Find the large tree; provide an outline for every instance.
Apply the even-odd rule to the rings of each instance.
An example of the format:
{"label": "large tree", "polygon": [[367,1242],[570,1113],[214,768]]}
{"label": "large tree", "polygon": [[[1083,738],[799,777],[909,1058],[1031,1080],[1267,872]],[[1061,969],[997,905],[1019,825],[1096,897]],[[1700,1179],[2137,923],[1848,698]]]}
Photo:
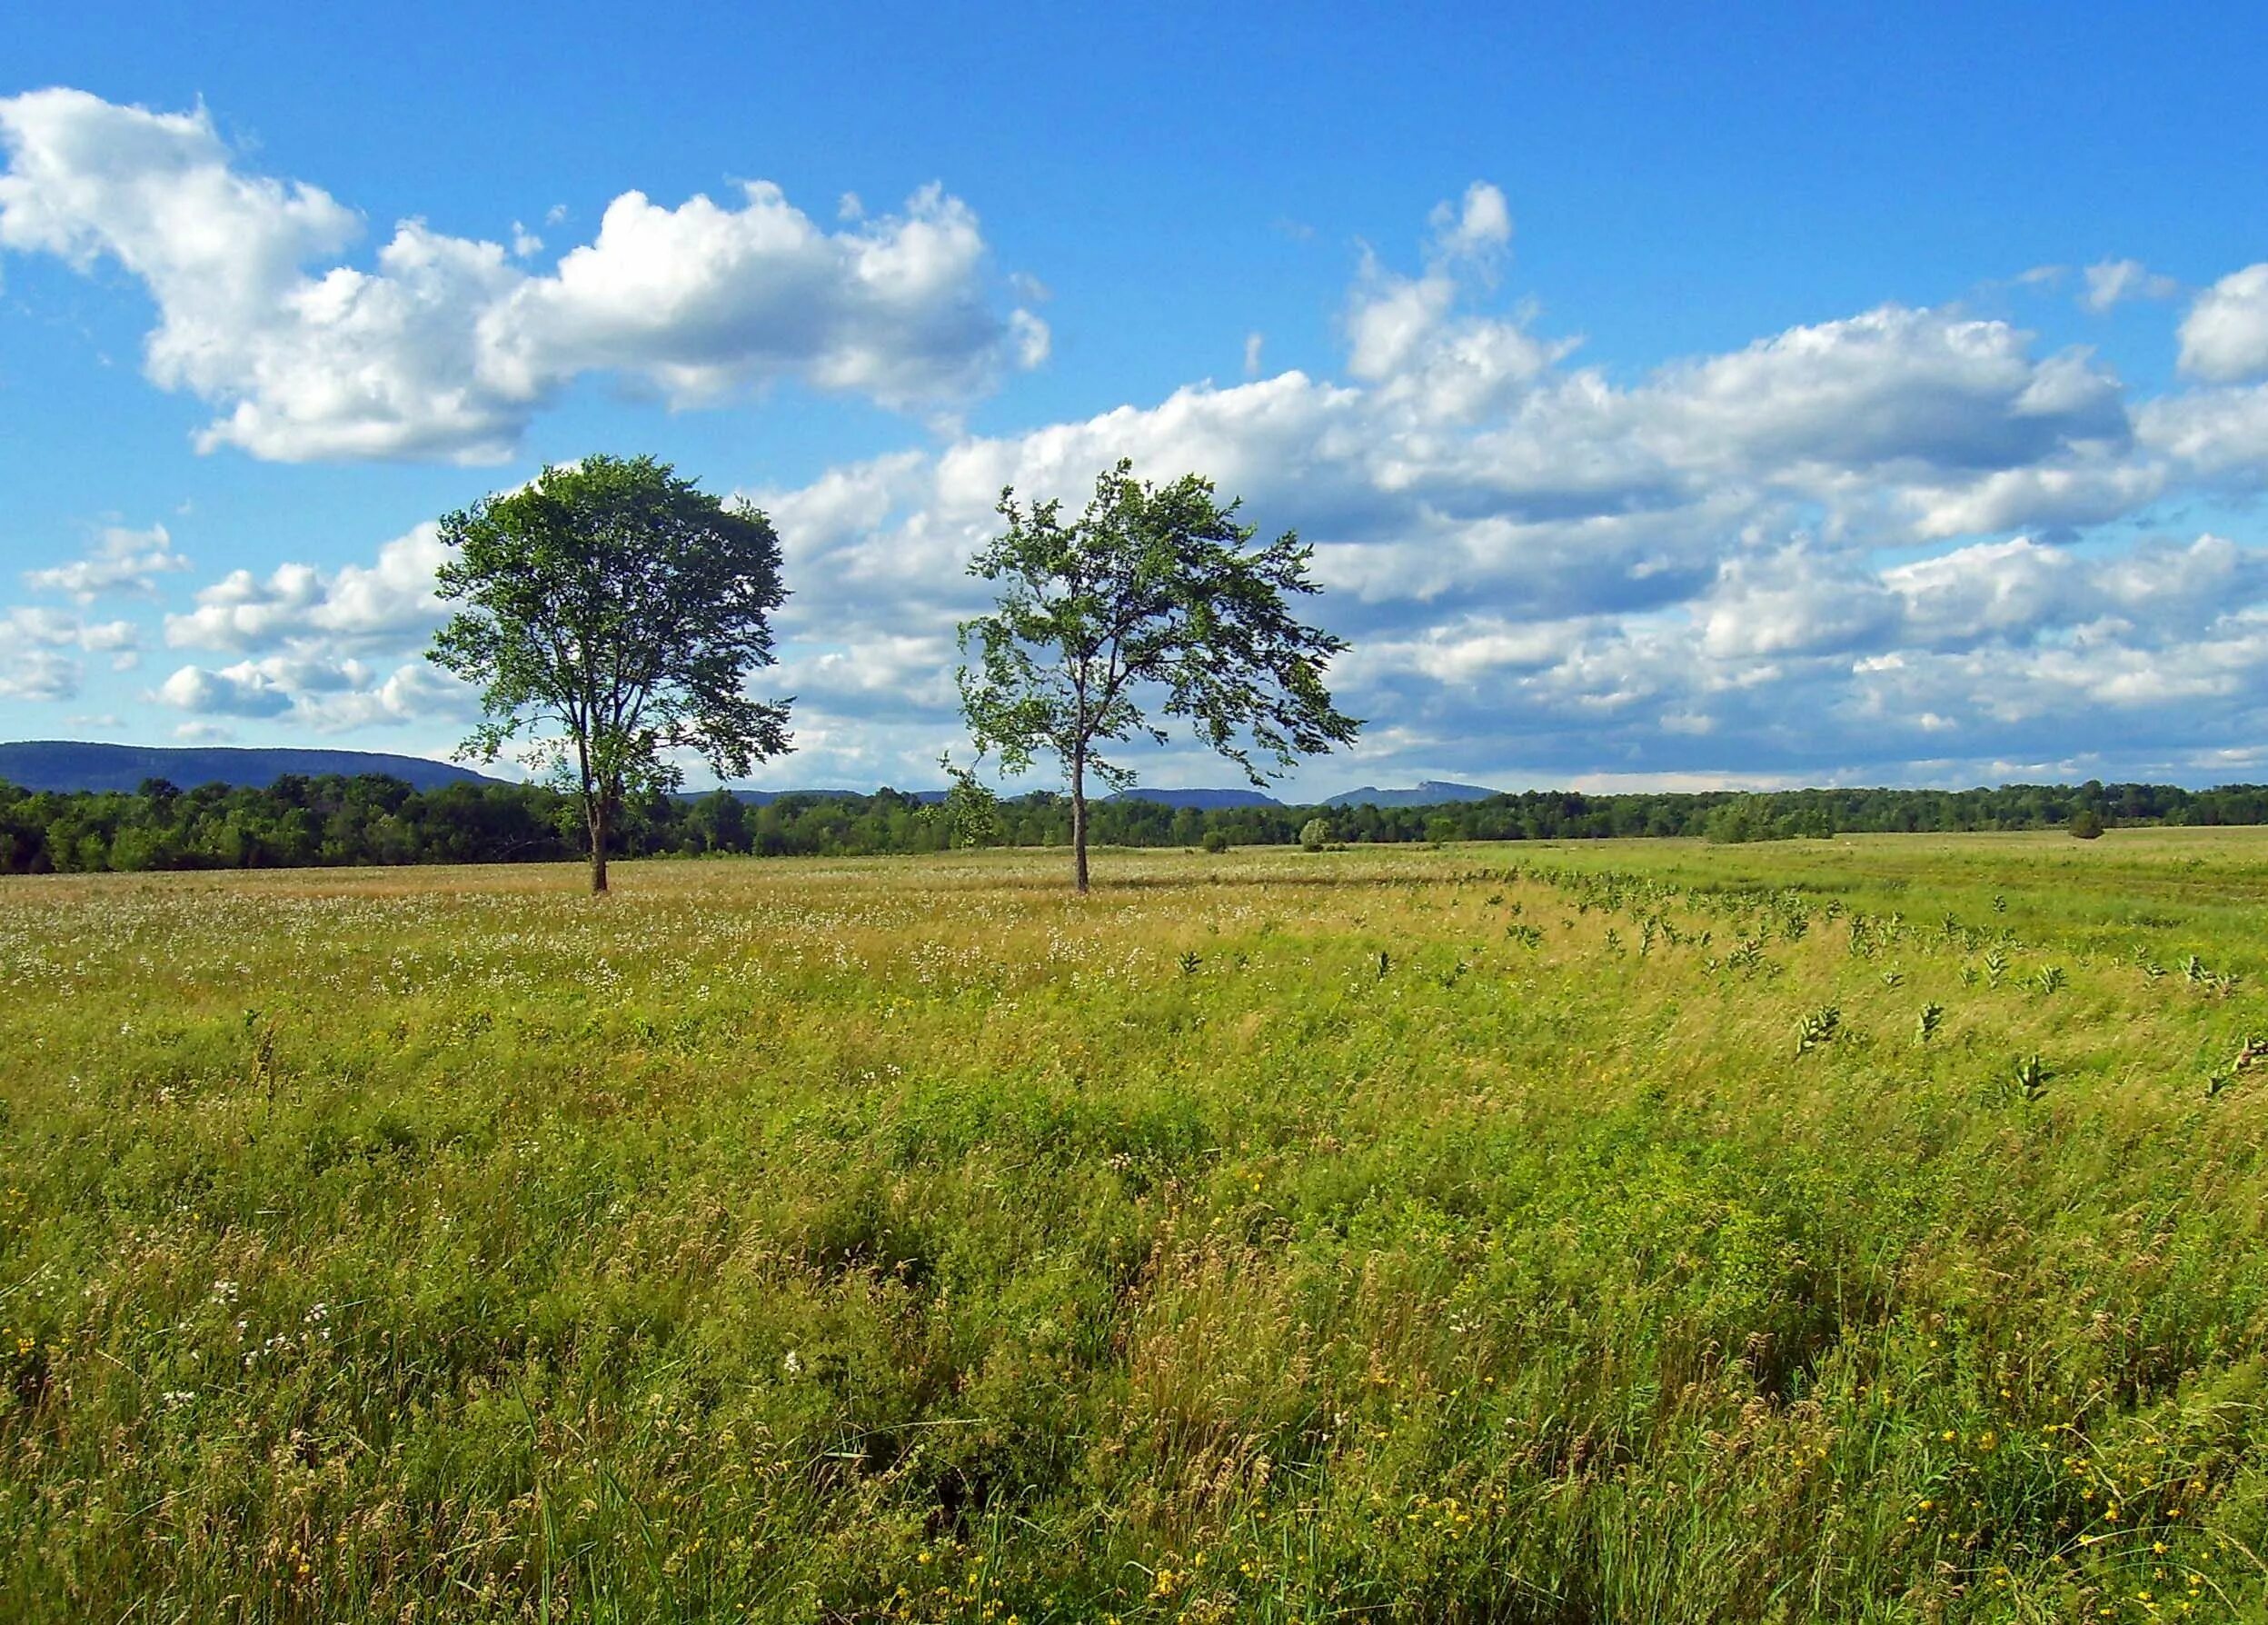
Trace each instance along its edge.
{"label": "large tree", "polygon": [[533,483],[444,517],[440,533],[453,554],[439,570],[440,596],[462,607],[434,638],[428,658],[481,690],[483,717],[460,753],[492,761],[515,736],[528,742],[522,759],[547,769],[576,796],[589,843],[592,891],[606,892],[608,834],[627,796],[677,787],[682,776],[669,752],[697,751],[721,778],[744,777],[758,761],[789,750],[788,701],[758,702],[743,692],[749,673],[774,661],[770,615],[783,602],[779,541],[764,514],[743,499],[726,505],[655,459],[599,456],[546,468]]}
{"label": "large tree", "polygon": [[1360,723],[1336,710],[1323,682],[1326,665],[1346,643],[1296,619],[1289,601],[1318,591],[1308,572],[1312,551],[1290,533],[1255,548],[1256,529],[1236,523],[1240,502],[1219,504],[1211,483],[1192,473],[1160,488],[1136,479],[1125,460],[1101,474],[1084,513],[1067,523],[1055,500],[1024,506],[1006,489],[997,508],[1008,526],[978,553],[970,571],[997,586],[995,610],[960,624],[962,709],[980,753],[993,753],[1010,773],[1024,773],[1041,752],[1060,762],[1071,802],[1074,885],[1089,889],[1086,782],[1089,773],[1115,788],[1132,783],[1135,775],[1103,752],[1140,736],[1163,745],[1169,736],[1154,716],[1187,718],[1202,743],[1239,765],[1256,785],[1268,782],[1256,754],[1278,770],[1355,738]]}

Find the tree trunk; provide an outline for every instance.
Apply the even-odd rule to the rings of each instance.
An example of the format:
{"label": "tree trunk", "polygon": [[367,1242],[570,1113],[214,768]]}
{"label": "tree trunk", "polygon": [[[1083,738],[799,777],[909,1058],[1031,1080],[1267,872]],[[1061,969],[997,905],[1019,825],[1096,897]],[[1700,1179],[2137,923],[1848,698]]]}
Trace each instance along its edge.
{"label": "tree trunk", "polygon": [[1070,774],[1073,858],[1075,890],[1079,894],[1088,893],[1089,887],[1087,841],[1087,807],[1084,788],[1084,752],[1078,751],[1073,753]]}
{"label": "tree trunk", "polygon": [[605,894],[609,890],[607,865],[608,810],[605,796],[601,793],[591,800],[588,819],[591,842],[591,889],[593,894]]}

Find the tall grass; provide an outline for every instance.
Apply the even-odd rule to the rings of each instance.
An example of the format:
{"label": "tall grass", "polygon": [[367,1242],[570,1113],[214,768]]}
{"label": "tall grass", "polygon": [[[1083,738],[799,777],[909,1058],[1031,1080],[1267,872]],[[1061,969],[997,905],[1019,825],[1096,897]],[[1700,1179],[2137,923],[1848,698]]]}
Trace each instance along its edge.
{"label": "tall grass", "polygon": [[1862,1620],[2253,1619],[2268,1612],[2268,1280],[2263,1155],[2268,832],[1886,838],[1733,850],[1665,842],[1382,852],[1107,855],[1083,903],[1043,856],[631,865],[597,905],[566,869],[39,879],[0,889],[0,1617],[146,1620]]}

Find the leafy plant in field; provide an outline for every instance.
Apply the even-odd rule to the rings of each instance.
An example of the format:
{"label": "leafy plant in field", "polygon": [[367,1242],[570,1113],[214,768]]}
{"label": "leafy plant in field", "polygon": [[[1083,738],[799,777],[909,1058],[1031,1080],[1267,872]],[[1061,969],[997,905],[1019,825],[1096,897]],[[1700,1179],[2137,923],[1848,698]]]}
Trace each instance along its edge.
{"label": "leafy plant in field", "polygon": [[256,1009],[248,1009],[244,1012],[243,1023],[252,1045],[246,1080],[270,1098],[274,1096],[279,1077],[275,1052],[279,1023],[277,1017]]}
{"label": "leafy plant in field", "polygon": [[1995,990],[1999,988],[2010,967],[2009,958],[2000,948],[1994,947],[1987,951],[1984,957],[1983,965],[1988,985]]}
{"label": "leafy plant in field", "polygon": [[2062,990],[2067,984],[2067,977],[2063,966],[2051,964],[2042,967],[2036,973],[2034,979],[2035,984],[2043,994],[2052,994]]}
{"label": "leafy plant in field", "polygon": [[1940,1030],[1945,1013],[1944,1007],[1935,1002],[1924,1004],[1917,1015],[1915,1030],[1915,1042],[1926,1046]]}
{"label": "leafy plant in field", "polygon": [[1834,1041],[1841,1030],[1840,1009],[1833,1004],[1824,1005],[1804,1017],[1799,1026],[1796,1052],[1800,1055]]}
{"label": "leafy plant in field", "polygon": [[2035,1052],[2020,1060],[2014,1068],[2012,1082],[2014,1092],[2024,1102],[2035,1102],[2044,1098],[2054,1074]]}

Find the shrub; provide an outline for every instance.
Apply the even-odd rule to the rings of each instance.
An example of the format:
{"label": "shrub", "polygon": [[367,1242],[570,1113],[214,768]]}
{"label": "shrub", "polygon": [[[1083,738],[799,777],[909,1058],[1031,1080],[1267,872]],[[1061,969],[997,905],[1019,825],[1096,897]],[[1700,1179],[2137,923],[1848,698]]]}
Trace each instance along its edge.
{"label": "shrub", "polygon": [[1205,852],[1218,854],[1228,852],[1232,843],[1225,832],[1217,829],[1207,831],[1201,839],[1201,847]]}
{"label": "shrub", "polygon": [[2068,825],[2069,833],[2075,838],[2084,840],[2098,839],[2104,832],[2104,823],[2099,813],[2092,809],[2084,808],[2073,813]]}
{"label": "shrub", "polygon": [[1304,851],[1311,852],[1320,852],[1332,842],[1333,832],[1328,820],[1319,816],[1308,821],[1302,827],[1299,833],[1300,843]]}

